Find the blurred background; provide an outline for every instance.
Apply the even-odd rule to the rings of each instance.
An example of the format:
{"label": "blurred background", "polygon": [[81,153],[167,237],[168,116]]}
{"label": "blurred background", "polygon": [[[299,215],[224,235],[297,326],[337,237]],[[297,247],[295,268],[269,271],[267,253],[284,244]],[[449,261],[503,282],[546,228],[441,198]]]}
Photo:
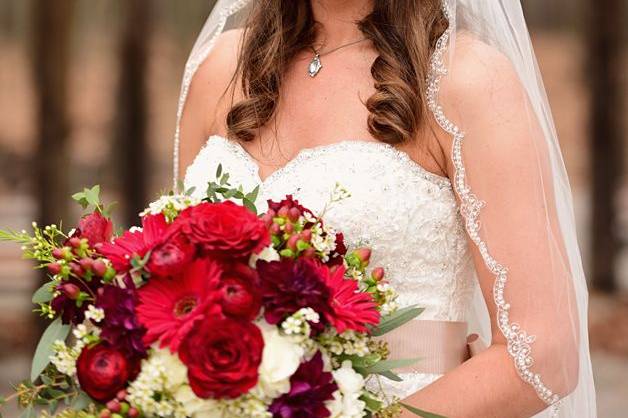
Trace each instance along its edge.
{"label": "blurred background", "polygon": [[[120,202],[115,214],[118,225],[134,225],[138,211],[160,192],[170,188],[172,143],[179,86],[186,56],[213,3],[207,0],[0,0],[0,228],[26,229],[34,218],[45,224],[76,220],[79,212],[68,196],[84,187],[99,183],[107,193],[104,200]],[[591,289],[590,330],[600,418],[628,417],[628,206],[626,104],[628,58],[627,37],[628,8],[625,0],[523,0],[540,66],[546,84],[573,189],[582,251]],[[9,392],[10,386],[28,375],[31,355],[41,329],[31,311],[30,296],[40,280],[28,263],[20,260],[19,246],[0,242],[0,393]]]}

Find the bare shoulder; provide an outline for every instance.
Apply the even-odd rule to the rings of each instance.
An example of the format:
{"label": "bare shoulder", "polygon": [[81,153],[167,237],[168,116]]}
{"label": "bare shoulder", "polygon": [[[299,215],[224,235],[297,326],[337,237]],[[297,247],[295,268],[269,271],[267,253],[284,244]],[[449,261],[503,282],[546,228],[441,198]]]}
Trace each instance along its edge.
{"label": "bare shoulder", "polygon": [[[224,134],[224,122],[232,100],[237,100],[237,80],[233,80],[237,70],[239,51],[243,30],[238,30],[227,31],[218,36],[209,54],[200,65],[194,75],[192,80],[182,116],[180,127],[180,145],[181,169],[185,169],[193,160],[209,136],[213,134]],[[182,170],[179,175],[184,175]]]}
{"label": "bare shoulder", "polygon": [[457,36],[455,47],[450,59],[449,74],[444,81],[441,93],[446,97],[451,94],[460,99],[466,99],[474,101],[489,97],[486,93],[498,90],[505,94],[504,89],[520,91],[521,82],[510,59],[495,47],[480,40],[471,34],[463,33]]}

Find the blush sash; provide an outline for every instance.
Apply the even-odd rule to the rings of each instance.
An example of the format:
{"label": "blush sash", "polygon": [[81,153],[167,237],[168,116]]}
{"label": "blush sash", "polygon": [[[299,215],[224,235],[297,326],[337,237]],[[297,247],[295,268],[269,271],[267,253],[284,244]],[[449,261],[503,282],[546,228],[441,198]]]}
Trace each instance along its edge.
{"label": "blush sash", "polygon": [[483,351],[487,346],[477,334],[467,335],[467,322],[428,320],[413,320],[379,338],[387,342],[389,347],[391,360],[417,358],[419,359],[415,364],[394,370],[398,372],[405,373],[411,372],[433,374],[443,374],[455,368],[471,357]]}

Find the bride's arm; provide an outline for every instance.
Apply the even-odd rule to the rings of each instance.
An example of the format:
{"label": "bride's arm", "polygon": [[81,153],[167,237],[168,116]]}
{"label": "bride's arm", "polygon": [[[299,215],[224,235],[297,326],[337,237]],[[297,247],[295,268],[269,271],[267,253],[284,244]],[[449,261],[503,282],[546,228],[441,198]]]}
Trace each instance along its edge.
{"label": "bride's arm", "polygon": [[219,35],[213,48],[207,58],[199,67],[192,80],[180,124],[180,152],[179,179],[184,177],[186,167],[190,165],[204,143],[211,134],[219,134],[224,135],[224,119],[230,107],[233,94],[238,91],[238,83],[232,83],[232,78],[237,68],[238,46],[242,32],[238,30],[230,30]]}
{"label": "bride's arm", "polygon": [[[548,407],[536,391],[544,389],[538,384],[525,382],[516,370],[525,375],[526,371],[539,374],[541,384],[562,397],[573,391],[578,379],[578,322],[569,268],[555,210],[551,173],[543,134],[521,84],[508,60],[485,45],[465,45],[461,39],[457,46],[456,63],[442,83],[439,100],[447,117],[465,132],[464,138],[455,139],[448,133],[439,131],[440,141],[447,155],[452,155],[452,149],[460,140],[462,161],[448,161],[450,178],[464,181],[468,189],[459,182],[454,185],[461,205],[472,205],[474,195],[485,203],[477,215],[470,211],[464,216],[470,223],[469,242],[481,287],[492,321],[492,343],[489,349],[460,366],[406,400],[411,405],[450,417],[529,417]],[[506,325],[519,324],[528,334],[536,335],[529,356],[535,360],[533,365],[517,364],[507,350],[507,338],[495,320],[501,310],[507,312]],[[505,267],[504,302],[494,292],[494,285],[499,276],[500,265]],[[473,240],[475,219],[481,223],[478,237]],[[493,260],[500,264],[489,269]],[[508,303],[510,307],[507,311],[501,303]],[[403,418],[415,415],[405,412]],[[479,251],[484,244],[488,251]]]}

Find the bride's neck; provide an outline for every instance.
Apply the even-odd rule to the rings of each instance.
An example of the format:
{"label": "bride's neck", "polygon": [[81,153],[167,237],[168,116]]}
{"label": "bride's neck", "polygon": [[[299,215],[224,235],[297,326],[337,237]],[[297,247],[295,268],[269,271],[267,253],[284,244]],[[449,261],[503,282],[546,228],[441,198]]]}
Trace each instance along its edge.
{"label": "bride's neck", "polygon": [[321,31],[316,42],[320,43],[324,42],[327,47],[333,47],[357,40],[363,36],[356,24],[359,21],[369,14],[372,10],[374,0],[311,0],[311,6],[315,20],[321,24]]}

